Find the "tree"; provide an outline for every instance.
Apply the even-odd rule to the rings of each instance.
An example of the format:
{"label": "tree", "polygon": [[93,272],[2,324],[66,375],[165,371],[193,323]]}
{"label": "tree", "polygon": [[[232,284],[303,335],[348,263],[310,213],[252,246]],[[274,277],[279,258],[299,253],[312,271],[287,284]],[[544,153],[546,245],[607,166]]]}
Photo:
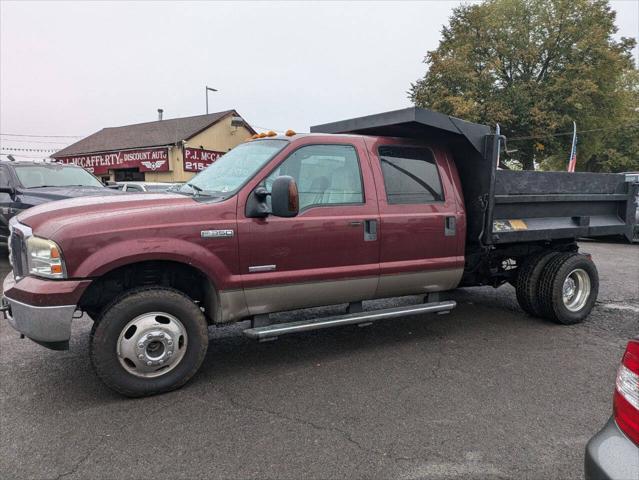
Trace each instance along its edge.
{"label": "tree", "polygon": [[629,38],[614,39],[615,15],[605,0],[488,0],[480,4],[462,5],[454,9],[448,25],[444,27],[438,48],[427,53],[424,62],[429,66],[426,75],[411,85],[409,96],[416,105],[473,121],[493,125],[498,122],[509,139],[509,149],[519,149],[514,158],[526,169],[533,169],[536,160],[546,168],[554,166],[565,170],[570,150],[571,136],[555,134],[572,131],[572,120],[576,121],[579,132],[578,169],[601,171],[639,169],[638,128],[639,124],[639,76],[631,54],[637,40]]}

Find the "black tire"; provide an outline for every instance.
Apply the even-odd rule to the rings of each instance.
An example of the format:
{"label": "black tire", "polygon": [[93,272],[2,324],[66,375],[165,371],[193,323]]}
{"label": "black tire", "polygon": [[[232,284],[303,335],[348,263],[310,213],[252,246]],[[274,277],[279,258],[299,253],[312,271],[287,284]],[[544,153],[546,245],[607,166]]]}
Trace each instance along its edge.
{"label": "black tire", "polygon": [[[589,257],[575,253],[565,253],[557,256],[548,262],[542,274],[539,287],[539,295],[543,317],[558,323],[568,325],[580,323],[588,316],[595,304],[598,294],[599,283],[598,272],[595,265]],[[570,274],[576,271],[583,271],[587,276],[590,286],[589,291],[582,306],[576,310],[569,309],[564,302],[563,295],[564,283]]]}
{"label": "black tire", "polygon": [[[102,312],[98,320],[94,323],[90,337],[89,353],[92,365],[99,378],[110,388],[123,395],[131,397],[142,397],[166,392],[179,388],[192,378],[203,362],[208,346],[208,332],[206,320],[201,310],[189,297],[174,289],[155,287],[151,288],[147,287],[126,292],[112,301]],[[177,318],[186,332],[185,352],[181,352],[181,359],[168,371],[160,376],[149,378],[140,377],[128,372],[120,362],[117,351],[120,335],[125,327],[134,319],[150,312],[164,312]],[[177,344],[172,348],[179,349]]]}
{"label": "black tire", "polygon": [[547,252],[547,251],[535,255],[530,258],[520,267],[515,284],[517,300],[522,309],[531,316],[539,317],[542,312],[538,292],[540,278],[545,267],[549,261],[559,254],[558,252]]}

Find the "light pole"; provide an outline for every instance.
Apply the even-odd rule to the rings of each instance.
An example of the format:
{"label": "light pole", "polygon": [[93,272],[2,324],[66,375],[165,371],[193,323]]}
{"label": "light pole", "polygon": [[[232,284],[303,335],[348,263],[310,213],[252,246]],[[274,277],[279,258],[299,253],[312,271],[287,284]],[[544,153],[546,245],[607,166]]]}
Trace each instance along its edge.
{"label": "light pole", "polygon": [[208,93],[210,91],[217,92],[218,90],[214,88],[207,86],[205,87],[206,103],[206,114],[210,113],[209,112]]}

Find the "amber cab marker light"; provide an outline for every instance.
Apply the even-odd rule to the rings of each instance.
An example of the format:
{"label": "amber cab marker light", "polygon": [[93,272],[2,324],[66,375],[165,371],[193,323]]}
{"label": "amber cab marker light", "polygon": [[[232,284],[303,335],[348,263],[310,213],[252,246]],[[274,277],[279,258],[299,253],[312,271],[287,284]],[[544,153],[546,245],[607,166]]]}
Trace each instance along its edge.
{"label": "amber cab marker light", "polygon": [[266,135],[269,137],[277,136],[277,133],[276,132],[271,130],[272,131],[269,131]]}
{"label": "amber cab marker light", "polygon": [[285,132],[285,134],[288,138],[289,137],[296,135],[296,132],[290,129]]}

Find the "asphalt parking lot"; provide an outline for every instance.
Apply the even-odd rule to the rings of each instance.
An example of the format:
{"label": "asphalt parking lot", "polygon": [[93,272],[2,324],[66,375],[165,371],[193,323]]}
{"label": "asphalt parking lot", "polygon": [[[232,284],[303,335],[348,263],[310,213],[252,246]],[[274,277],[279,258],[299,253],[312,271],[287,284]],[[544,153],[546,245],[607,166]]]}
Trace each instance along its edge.
{"label": "asphalt parking lot", "polygon": [[[135,400],[122,398],[104,387],[94,375],[88,362],[87,347],[90,319],[76,321],[70,351],[54,352],[19,338],[3,319],[0,323],[0,478],[108,478],[401,478],[582,478],[584,444],[609,418],[615,373],[627,339],[639,333],[639,245],[587,243],[581,249],[592,253],[601,275],[599,303],[585,324],[563,327],[524,315],[517,305],[512,287],[458,290],[453,296],[460,304],[450,315],[426,315],[382,322],[366,328],[351,327],[307,333],[261,344],[242,337],[240,326],[210,331],[210,349],[200,373],[182,390],[151,398]],[[0,266],[0,277],[9,269],[5,261]],[[323,308],[334,313],[341,307]]]}

